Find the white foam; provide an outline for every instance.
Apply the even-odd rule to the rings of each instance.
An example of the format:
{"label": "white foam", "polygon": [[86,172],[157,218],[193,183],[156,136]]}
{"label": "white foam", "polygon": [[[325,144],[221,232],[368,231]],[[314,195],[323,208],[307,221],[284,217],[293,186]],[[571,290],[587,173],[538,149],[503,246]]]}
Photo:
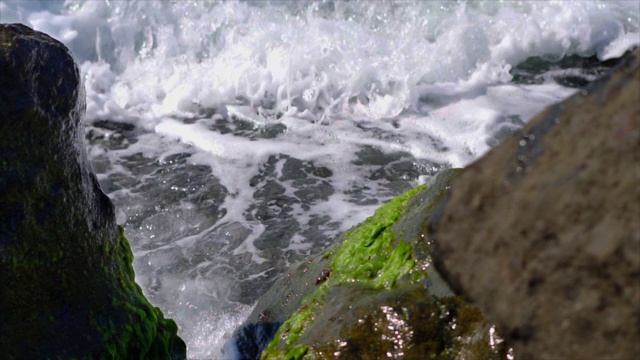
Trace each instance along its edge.
{"label": "white foam", "polygon": [[[216,107],[242,98],[253,106],[275,107],[307,118],[329,122],[336,117],[353,115],[376,119],[395,117],[403,111],[421,109],[420,98],[435,92],[460,93],[508,81],[507,69],[530,56],[542,55],[557,58],[572,54],[588,55],[597,54],[602,59],[613,57],[638,43],[638,8],[633,2],[506,2],[499,6],[491,2],[453,4],[444,2],[403,3],[331,2],[327,5],[304,2],[294,6],[276,2],[266,6],[251,3],[163,2],[132,1],[128,2],[72,1],[38,12],[36,5],[11,1],[2,3],[8,18],[18,18],[66,43],[80,60],[90,60],[82,65],[83,74],[95,73],[101,59],[111,66],[118,78],[109,86],[101,77],[87,77],[90,118],[121,117],[123,109],[129,118],[152,118],[194,112],[200,107]],[[104,101],[105,94],[116,103]]]}

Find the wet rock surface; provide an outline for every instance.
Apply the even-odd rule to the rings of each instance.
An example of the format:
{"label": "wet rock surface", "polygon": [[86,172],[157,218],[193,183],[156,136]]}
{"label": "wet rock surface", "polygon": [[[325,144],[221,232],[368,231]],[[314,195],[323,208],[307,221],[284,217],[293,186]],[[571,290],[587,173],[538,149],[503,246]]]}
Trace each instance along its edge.
{"label": "wet rock surface", "polygon": [[[380,208],[375,215],[337,239],[329,249],[291,267],[290,272],[280,278],[260,300],[244,326],[236,332],[233,340],[226,348],[225,356],[248,359],[263,358],[273,359],[300,358],[376,359],[383,355],[411,359],[427,358],[452,359],[462,356],[473,358],[500,359],[506,356],[508,348],[494,333],[492,326],[485,321],[480,311],[453,294],[431,265],[430,246],[425,235],[427,220],[446,193],[449,181],[455,176],[457,170],[447,170],[438,176],[434,184],[426,190],[422,187],[405,194]],[[264,344],[258,340],[279,324],[283,324],[263,354]]]}
{"label": "wet rock surface", "polygon": [[82,136],[81,119],[84,114],[84,97],[77,68],[67,49],[62,44],[48,36],[22,25],[1,25],[0,30],[0,152],[3,156],[0,166],[0,314],[0,353],[11,359],[78,358],[137,358],[186,359],[184,342],[177,336],[177,326],[172,320],[164,319],[162,312],[148,303],[135,281],[132,265],[133,257],[127,240],[115,221],[113,204],[101,190],[88,162]]}
{"label": "wet rock surface", "polygon": [[581,57],[577,55],[571,55],[555,61],[538,57],[531,57],[511,69],[510,73],[513,77],[513,82],[519,84],[543,84],[549,80],[551,80],[563,86],[581,89],[585,87],[608,71],[620,62],[620,58],[616,58],[605,61],[600,61],[595,55],[590,57]]}
{"label": "wet rock surface", "polygon": [[434,219],[437,267],[455,290],[476,303],[512,345],[516,359],[637,359],[640,355],[640,236],[640,49],[624,58],[613,72],[562,103],[549,107],[535,118],[522,130],[463,171],[453,182],[450,196],[441,214]]}

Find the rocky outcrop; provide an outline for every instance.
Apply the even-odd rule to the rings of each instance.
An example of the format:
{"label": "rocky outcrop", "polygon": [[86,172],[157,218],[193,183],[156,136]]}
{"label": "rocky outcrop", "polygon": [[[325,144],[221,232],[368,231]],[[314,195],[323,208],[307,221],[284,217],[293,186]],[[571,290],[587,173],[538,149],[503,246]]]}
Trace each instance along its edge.
{"label": "rocky outcrop", "polygon": [[[485,321],[480,311],[453,294],[431,265],[430,245],[425,235],[424,221],[447,192],[448,183],[457,171],[449,170],[439,175],[436,182],[427,189],[420,187],[400,196],[378,209],[374,215],[336,240],[331,248],[316,256],[293,266],[290,272],[278,280],[267,294],[261,298],[245,325],[226,348],[225,357],[248,359],[296,359],[303,357],[315,359],[378,359],[382,356],[410,359],[454,359],[458,358],[497,359],[505,356],[508,348],[495,334],[491,325]],[[279,330],[265,351],[260,353],[279,325]]]}
{"label": "rocky outcrop", "polygon": [[131,358],[172,359],[185,358],[185,344],[177,335],[177,325],[171,320],[165,319],[159,309],[150,305],[135,282],[132,264],[133,257],[122,229],[115,224],[113,207],[109,199],[100,189],[87,161],[82,139],[81,117],[84,113],[84,97],[78,71],[67,49],[56,40],[22,25],[0,25],[0,202],[0,347],[0,354],[11,359]]}
{"label": "rocky outcrop", "polygon": [[640,254],[640,50],[636,50],[622,61],[615,71],[564,102],[547,108],[516,135],[467,168],[453,181],[450,196],[440,215],[432,218],[435,237],[437,267],[456,291],[475,302],[512,345],[516,359],[640,359]]}

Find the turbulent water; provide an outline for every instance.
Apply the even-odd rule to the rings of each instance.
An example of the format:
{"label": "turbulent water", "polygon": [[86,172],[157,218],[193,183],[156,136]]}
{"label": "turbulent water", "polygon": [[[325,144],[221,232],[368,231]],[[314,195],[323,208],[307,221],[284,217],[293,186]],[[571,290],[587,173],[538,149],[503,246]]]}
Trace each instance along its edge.
{"label": "turbulent water", "polygon": [[150,300],[178,322],[191,358],[219,358],[221,345],[248,313],[256,299],[289,264],[326,247],[336,235],[369,216],[378,205],[428,179],[444,168],[465,166],[520,127],[545,106],[568,97],[604,72],[613,60],[640,43],[640,3],[636,1],[497,1],[475,2],[433,1],[108,1],[1,1],[0,22],[20,22],[54,36],[70,48],[83,74],[87,100],[86,135],[90,157],[103,188],[116,204],[118,222],[124,225],[134,250],[137,279]]}

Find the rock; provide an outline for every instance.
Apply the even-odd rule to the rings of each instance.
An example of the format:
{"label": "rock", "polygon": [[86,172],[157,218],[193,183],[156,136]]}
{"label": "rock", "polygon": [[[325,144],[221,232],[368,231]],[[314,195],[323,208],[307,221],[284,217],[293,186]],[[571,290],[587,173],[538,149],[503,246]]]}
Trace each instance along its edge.
{"label": "rock", "polygon": [[[316,256],[293,266],[291,272],[280,278],[259,301],[244,327],[237,331],[224,356],[245,359],[259,359],[262,351],[262,359],[297,359],[303,356],[315,359],[377,359],[385,356],[409,359],[437,358],[450,359],[461,357],[496,359],[503,357],[508,349],[493,333],[493,328],[486,322],[478,309],[465,303],[451,291],[431,265],[430,246],[425,235],[426,220],[447,191],[448,183],[457,171],[449,170],[439,175],[435,184],[427,189],[420,187],[400,196],[378,209],[374,215],[336,240],[331,248]],[[277,334],[264,352],[258,341],[252,341],[282,322]]]}
{"label": "rock", "polygon": [[222,350],[224,359],[241,359],[246,360],[251,359],[259,360],[262,352],[272,340],[277,332],[282,323],[276,322],[263,322],[250,323],[243,326],[235,333],[232,341],[227,342]]}
{"label": "rock", "polygon": [[11,359],[131,358],[172,359],[186,359],[185,343],[178,337],[176,323],[164,318],[160,310],[148,303],[134,279],[131,250],[122,230],[115,223],[113,207],[109,199],[101,190],[88,164],[82,138],[81,119],[84,113],[84,95],[77,68],[67,49],[58,41],[25,26],[0,24],[0,153],[4,156],[0,163],[0,314],[0,354]]}
{"label": "rock", "polygon": [[475,303],[512,345],[516,359],[640,359],[640,254],[640,49],[623,59],[613,72],[567,100],[546,109],[517,134],[462,171],[452,184],[452,191],[439,216],[432,217],[437,267],[456,291]]}

